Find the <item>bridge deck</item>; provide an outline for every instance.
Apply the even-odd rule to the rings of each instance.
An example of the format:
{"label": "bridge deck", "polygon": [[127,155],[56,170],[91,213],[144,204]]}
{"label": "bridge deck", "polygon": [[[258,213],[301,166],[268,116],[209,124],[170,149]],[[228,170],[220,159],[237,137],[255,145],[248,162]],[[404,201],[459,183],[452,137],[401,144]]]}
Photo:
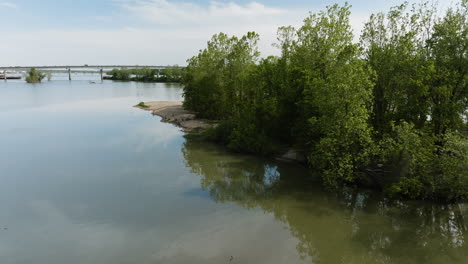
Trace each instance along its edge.
{"label": "bridge deck", "polygon": [[166,66],[144,65],[78,65],[80,66],[72,65],[66,65],[64,66],[4,66],[0,66],[0,71],[12,71],[10,70],[19,71],[23,71],[28,70],[32,68],[35,68],[39,70],[53,70],[62,69],[66,70],[71,69],[79,69],[83,71],[95,69],[99,70],[100,69],[112,69],[116,68],[121,69],[121,68],[134,69],[146,68],[155,69],[164,69],[172,66]]}

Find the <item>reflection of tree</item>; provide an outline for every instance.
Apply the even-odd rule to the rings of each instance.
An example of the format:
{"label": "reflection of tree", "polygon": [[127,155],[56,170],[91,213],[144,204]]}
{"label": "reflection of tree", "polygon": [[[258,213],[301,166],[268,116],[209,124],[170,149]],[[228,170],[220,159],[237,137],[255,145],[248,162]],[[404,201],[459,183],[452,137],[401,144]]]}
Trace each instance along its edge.
{"label": "reflection of tree", "polygon": [[390,202],[371,192],[360,192],[353,189],[344,189],[334,193],[326,193],[321,190],[320,185],[309,176],[305,169],[287,164],[276,164],[252,157],[228,154],[214,146],[190,140],[184,144],[183,151],[187,166],[195,173],[200,174],[202,188],[208,190],[212,199],[218,202],[235,202],[246,208],[260,207],[288,225],[291,233],[301,241],[296,248],[303,257],[310,256],[314,263],[468,263],[467,228],[468,207],[464,204],[452,205],[425,204],[420,202]]}
{"label": "reflection of tree", "polygon": [[[467,263],[468,259],[468,248],[465,240],[467,237],[467,220],[464,215],[468,210],[462,205],[436,205],[416,203],[402,203],[386,204],[382,201],[378,211],[387,224],[375,226],[368,220],[361,223],[370,227],[356,234],[356,239],[388,256],[393,256],[400,263]],[[412,256],[412,262],[405,261],[405,256]]]}

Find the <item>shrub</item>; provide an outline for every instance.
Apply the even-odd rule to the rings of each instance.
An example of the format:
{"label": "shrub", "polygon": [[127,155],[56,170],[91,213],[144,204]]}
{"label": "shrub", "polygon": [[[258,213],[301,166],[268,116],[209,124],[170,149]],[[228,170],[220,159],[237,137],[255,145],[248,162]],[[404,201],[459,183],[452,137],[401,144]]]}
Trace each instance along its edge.
{"label": "shrub", "polygon": [[148,108],[150,107],[143,102],[141,102],[136,105],[134,106],[137,107],[144,108]]}
{"label": "shrub", "polygon": [[43,73],[39,71],[38,72],[35,68],[31,68],[27,73],[26,80],[27,83],[40,83],[46,76],[47,75]]}

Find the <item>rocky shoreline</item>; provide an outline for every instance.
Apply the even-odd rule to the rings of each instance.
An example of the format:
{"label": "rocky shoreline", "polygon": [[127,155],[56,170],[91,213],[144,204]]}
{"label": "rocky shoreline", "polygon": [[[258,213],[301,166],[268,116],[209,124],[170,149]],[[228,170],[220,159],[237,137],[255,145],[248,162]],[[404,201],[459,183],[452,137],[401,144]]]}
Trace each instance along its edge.
{"label": "rocky shoreline", "polygon": [[210,128],[216,126],[216,123],[212,121],[196,118],[196,114],[192,112],[185,110],[181,101],[155,101],[151,102],[143,102],[145,103],[134,106],[147,111],[151,111],[153,115],[161,116],[163,122],[171,123],[177,126],[182,128],[185,132],[191,132],[205,129]]}
{"label": "rocky shoreline", "polygon": [[[145,102],[135,106],[137,108],[148,111],[151,111],[153,115],[161,116],[163,122],[170,123],[182,128],[186,132],[195,132],[214,127],[218,124],[214,121],[196,118],[196,113],[183,109],[183,102],[179,101],[153,101],[151,102]],[[304,164],[307,162],[306,158],[303,154],[296,150],[291,148],[292,149],[286,149],[284,153],[275,157],[277,160],[293,162]]]}

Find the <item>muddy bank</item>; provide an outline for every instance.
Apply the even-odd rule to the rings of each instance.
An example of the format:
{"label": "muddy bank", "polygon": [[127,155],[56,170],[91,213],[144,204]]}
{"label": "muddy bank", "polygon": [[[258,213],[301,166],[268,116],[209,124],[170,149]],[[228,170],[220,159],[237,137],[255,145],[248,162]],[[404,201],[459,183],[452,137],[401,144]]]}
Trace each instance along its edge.
{"label": "muddy bank", "polygon": [[153,115],[161,116],[163,122],[171,123],[183,128],[183,130],[188,132],[193,131],[201,130],[209,128],[216,126],[216,123],[211,121],[197,118],[196,117],[195,113],[188,111],[184,109],[181,101],[155,101],[151,102],[145,102],[144,106],[140,105],[134,106],[144,110],[151,111]]}

